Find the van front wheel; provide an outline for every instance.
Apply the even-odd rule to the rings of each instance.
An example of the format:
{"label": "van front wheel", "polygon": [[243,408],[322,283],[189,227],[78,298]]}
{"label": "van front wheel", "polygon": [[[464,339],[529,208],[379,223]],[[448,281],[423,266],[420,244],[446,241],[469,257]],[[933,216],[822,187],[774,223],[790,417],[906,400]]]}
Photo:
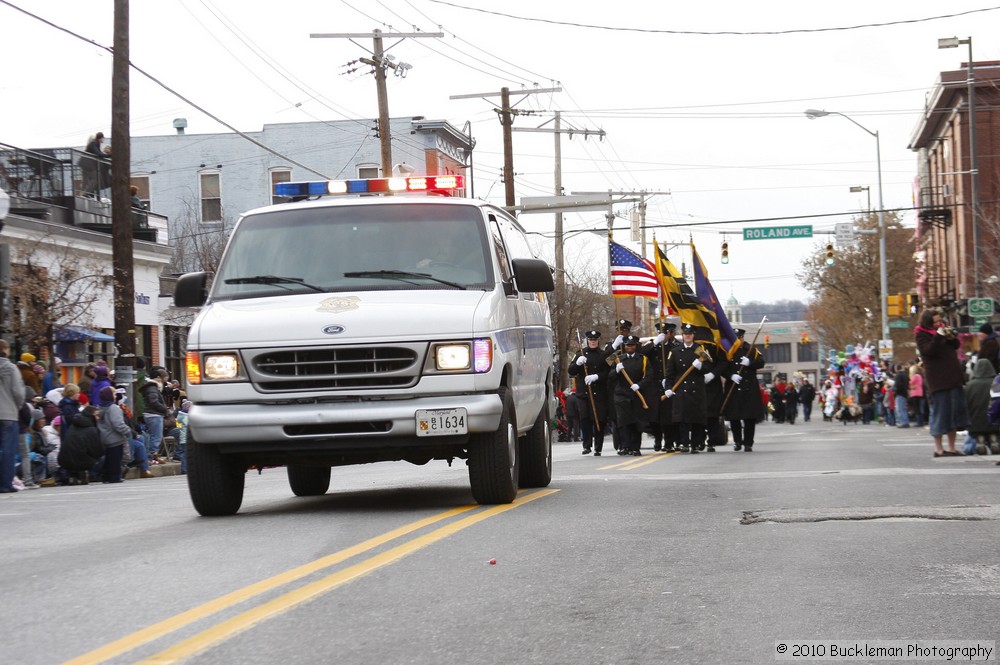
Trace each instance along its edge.
{"label": "van front wheel", "polygon": [[518,441],[515,410],[512,397],[508,388],[502,386],[498,392],[502,403],[502,411],[499,426],[496,432],[473,434],[470,441],[468,462],[471,488],[474,499],[480,504],[500,504],[511,503],[517,495],[519,474],[518,465]]}
{"label": "van front wheel", "polygon": [[195,510],[203,516],[225,516],[235,514],[239,509],[243,499],[246,468],[237,458],[221,454],[217,446],[197,443],[191,431],[188,431],[186,452],[188,469],[187,475],[189,491]]}

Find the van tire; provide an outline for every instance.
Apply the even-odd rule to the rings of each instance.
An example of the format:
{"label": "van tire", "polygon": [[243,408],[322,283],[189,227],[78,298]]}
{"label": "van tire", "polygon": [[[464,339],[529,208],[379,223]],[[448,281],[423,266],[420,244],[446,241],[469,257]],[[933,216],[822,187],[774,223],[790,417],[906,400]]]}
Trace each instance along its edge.
{"label": "van tire", "polygon": [[332,469],[328,466],[314,466],[295,464],[288,464],[287,469],[288,480],[292,492],[297,496],[320,496],[326,494],[329,488]]}
{"label": "van tire", "polygon": [[521,439],[519,486],[525,488],[546,487],[550,484],[552,476],[552,454],[551,437],[547,406],[543,406],[531,431]]}
{"label": "van tire", "polygon": [[517,495],[519,474],[518,465],[518,447],[517,422],[513,400],[507,387],[501,387],[498,392],[502,403],[502,411],[498,429],[494,432],[473,434],[470,438],[468,463],[471,489],[474,499],[481,504],[504,504],[511,503]]}
{"label": "van tire", "polygon": [[188,470],[187,474],[189,491],[194,508],[201,516],[226,516],[235,514],[239,510],[243,498],[246,467],[231,456],[223,455],[215,445],[197,443],[189,429],[186,450]]}

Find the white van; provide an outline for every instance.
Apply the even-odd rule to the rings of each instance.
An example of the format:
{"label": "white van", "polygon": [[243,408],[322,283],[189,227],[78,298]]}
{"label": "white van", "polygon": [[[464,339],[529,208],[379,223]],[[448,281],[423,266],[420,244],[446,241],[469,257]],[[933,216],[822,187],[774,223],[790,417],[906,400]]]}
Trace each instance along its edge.
{"label": "white van", "polygon": [[467,459],[472,495],[479,503],[509,503],[520,487],[543,487],[551,482],[550,418],[554,408],[552,384],[553,337],[546,293],[554,290],[550,267],[534,257],[517,221],[500,208],[481,201],[445,196],[315,196],[332,192],[363,193],[400,186],[441,191],[461,184],[461,177],[281,183],[278,194],[308,199],[244,213],[234,229],[209,290],[208,273],[182,275],[174,292],[177,307],[204,307],[190,329],[186,357],[187,393],[192,402],[187,443],[189,489],[195,509],[202,515],[233,515],[241,505],[247,468],[286,465],[291,491],[298,496],[323,495],[329,488],[332,466],[403,460],[419,465],[435,460]]}

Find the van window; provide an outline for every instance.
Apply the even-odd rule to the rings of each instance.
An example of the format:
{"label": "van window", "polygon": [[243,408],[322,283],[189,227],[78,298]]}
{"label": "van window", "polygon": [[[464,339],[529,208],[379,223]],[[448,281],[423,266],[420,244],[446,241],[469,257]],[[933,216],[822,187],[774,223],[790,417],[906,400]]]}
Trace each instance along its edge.
{"label": "van window", "polygon": [[480,211],[474,206],[388,204],[384,205],[322,206],[273,211],[245,217],[235,229],[213,285],[213,299],[260,297],[290,293],[417,289],[492,288],[495,279],[488,256],[486,235]]}

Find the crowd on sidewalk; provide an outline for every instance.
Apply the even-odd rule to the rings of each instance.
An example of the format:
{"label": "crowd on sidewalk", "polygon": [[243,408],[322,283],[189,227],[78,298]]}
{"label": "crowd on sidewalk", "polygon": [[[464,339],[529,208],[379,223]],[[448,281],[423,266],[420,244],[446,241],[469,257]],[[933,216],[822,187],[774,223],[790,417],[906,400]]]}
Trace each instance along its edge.
{"label": "crowd on sidewalk", "polygon": [[[59,358],[54,358],[51,371],[38,364],[34,355],[24,352],[16,364],[8,358],[9,344],[0,338],[0,493],[5,494],[47,486],[84,485],[94,481],[109,484],[121,483],[129,470],[135,467],[139,478],[152,478],[151,465],[180,463],[181,473],[187,473],[185,448],[187,413],[190,403],[165,368],[156,365],[147,372],[143,361],[138,358],[135,406],[128,405],[127,386],[114,384],[114,372],[103,360],[87,366],[79,383],[61,383]],[[172,437],[177,443],[175,450],[163,445],[165,437]]]}

